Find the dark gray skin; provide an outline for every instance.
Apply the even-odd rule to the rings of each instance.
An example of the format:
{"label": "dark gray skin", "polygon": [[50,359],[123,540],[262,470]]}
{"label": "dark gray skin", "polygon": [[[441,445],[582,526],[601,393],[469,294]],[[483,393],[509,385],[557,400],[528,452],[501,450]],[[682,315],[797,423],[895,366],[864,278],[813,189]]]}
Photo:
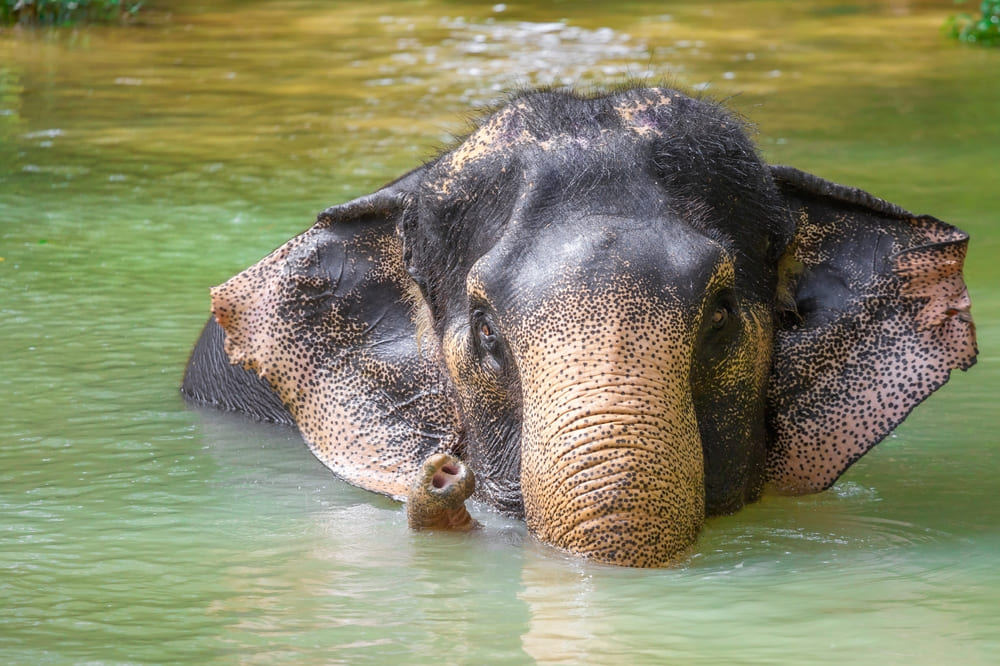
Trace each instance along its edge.
{"label": "dark gray skin", "polygon": [[312,450],[335,474],[358,486],[406,500],[413,528],[467,529],[474,525],[463,504],[470,495],[523,519],[536,538],[578,555],[625,566],[664,566],[676,561],[693,544],[706,516],[732,513],[764,492],[803,493],[824,490],[958,368],[967,369],[976,360],[975,334],[961,272],[968,236],[930,216],[916,216],[866,193],[761,161],[740,124],[719,107],[668,89],[630,89],[592,98],[554,91],[521,95],[490,116],[458,147],[369,196],[324,211],[314,226],[213,292],[213,315],[192,355],[182,390],[192,400],[297,425]]}

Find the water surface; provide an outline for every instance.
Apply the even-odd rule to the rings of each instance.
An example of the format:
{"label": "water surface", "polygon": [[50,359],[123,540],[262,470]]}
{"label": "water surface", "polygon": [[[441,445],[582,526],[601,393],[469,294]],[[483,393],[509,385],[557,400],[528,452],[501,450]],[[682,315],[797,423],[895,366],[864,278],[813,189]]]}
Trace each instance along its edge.
{"label": "water surface", "polygon": [[[1000,52],[954,45],[938,32],[951,2],[800,2],[481,4],[439,0],[407,4],[299,2],[164,3],[136,27],[0,31],[0,597],[0,661],[11,663],[761,663],[991,664],[1000,660],[1000,521],[997,419],[999,298],[997,152],[1000,142]],[[176,392],[186,356],[207,314],[207,291],[309,225],[317,211],[378,187],[445,147],[510,88],[539,85],[607,86],[631,78],[666,82],[722,99],[753,122],[765,157],[853,185],[966,228],[973,236],[967,272],[982,349],[979,364],[936,394],[827,493],[801,498],[768,498],[732,517],[712,519],[684,565],[664,572],[615,569],[567,558],[527,538],[522,524],[479,512],[488,529],[473,535],[411,534],[400,505],[337,481],[311,457],[294,431],[188,408]]]}

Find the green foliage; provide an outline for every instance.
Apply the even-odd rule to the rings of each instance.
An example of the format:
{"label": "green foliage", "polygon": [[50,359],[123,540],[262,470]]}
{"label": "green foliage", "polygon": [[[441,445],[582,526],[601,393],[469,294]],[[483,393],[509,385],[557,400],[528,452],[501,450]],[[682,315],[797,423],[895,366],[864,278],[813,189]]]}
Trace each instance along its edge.
{"label": "green foliage", "polygon": [[991,46],[1000,46],[1000,0],[983,0],[980,6],[981,16],[977,18],[967,13],[959,14],[950,18],[946,24],[946,29],[952,37],[961,41]]}
{"label": "green foliage", "polygon": [[83,22],[104,22],[127,21],[136,15],[143,2],[126,0],[0,0],[0,25],[68,25]]}

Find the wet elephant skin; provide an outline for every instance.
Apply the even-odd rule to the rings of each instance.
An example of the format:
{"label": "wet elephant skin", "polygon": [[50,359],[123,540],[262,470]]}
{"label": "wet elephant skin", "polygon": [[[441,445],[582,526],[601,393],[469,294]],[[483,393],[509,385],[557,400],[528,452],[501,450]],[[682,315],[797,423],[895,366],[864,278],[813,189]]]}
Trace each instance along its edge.
{"label": "wet elephant skin", "polygon": [[947,379],[951,370],[974,364],[976,340],[961,270],[968,236],[930,216],[917,216],[867,193],[760,160],[742,125],[719,106],[663,87],[587,96],[555,91],[522,93],[488,116],[458,146],[373,194],[326,210],[309,229],[212,292],[213,317],[193,353],[182,389],[191,399],[278,420],[290,415],[315,454],[341,478],[367,489],[408,500],[415,528],[472,525],[462,504],[468,493],[502,511],[524,517],[530,532],[546,543],[599,561],[628,566],[666,566],[684,556],[708,516],[734,512],[766,491],[801,493],[823,490]]}

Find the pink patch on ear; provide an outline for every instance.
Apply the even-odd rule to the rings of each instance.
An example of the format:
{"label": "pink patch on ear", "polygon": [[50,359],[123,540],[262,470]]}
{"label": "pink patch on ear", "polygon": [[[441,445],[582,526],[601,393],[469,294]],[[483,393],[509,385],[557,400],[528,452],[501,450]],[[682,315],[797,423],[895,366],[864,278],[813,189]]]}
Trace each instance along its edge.
{"label": "pink patch on ear", "polygon": [[936,244],[903,251],[896,259],[895,271],[903,282],[902,293],[904,297],[926,303],[916,315],[917,331],[938,348],[947,366],[966,369],[973,364],[977,353],[975,328],[971,314],[971,301],[962,273],[967,247],[967,236],[955,229],[943,229],[931,219],[927,235]]}
{"label": "pink patch on ear", "polygon": [[977,352],[969,296],[961,274],[969,238],[962,232],[928,216],[906,219],[926,241],[892,254],[892,275],[875,276],[854,310],[825,327],[785,330],[776,337],[775,357],[768,400],[774,437],[769,452],[768,467],[769,483],[781,493],[798,494],[821,491],[831,486],[844,471],[894,429],[914,407],[947,381],[952,369],[967,369],[975,363]]}
{"label": "pink patch on ear", "polygon": [[232,364],[242,364],[247,369],[261,371],[259,360],[266,357],[268,344],[272,343],[270,332],[273,322],[278,283],[282,277],[282,269],[290,249],[298,242],[297,238],[288,242],[254,265],[233,277],[223,284],[211,289],[211,312],[226,334],[224,349]]}

